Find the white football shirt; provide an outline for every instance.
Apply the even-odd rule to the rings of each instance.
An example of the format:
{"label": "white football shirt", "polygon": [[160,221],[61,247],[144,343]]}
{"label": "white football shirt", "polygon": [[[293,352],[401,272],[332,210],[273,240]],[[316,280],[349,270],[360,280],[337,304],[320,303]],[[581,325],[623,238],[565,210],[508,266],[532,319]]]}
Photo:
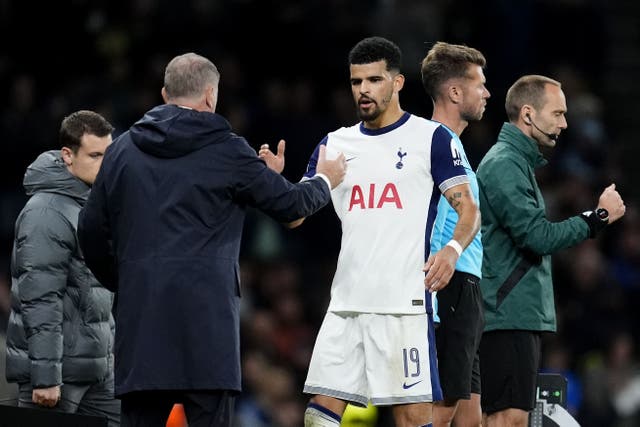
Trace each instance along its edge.
{"label": "white football shirt", "polygon": [[[423,266],[429,255],[431,235],[439,198],[449,188],[469,181],[450,135],[439,123],[405,113],[396,123],[377,130],[366,129],[361,123],[329,133],[320,143],[327,145],[327,158],[335,158],[341,151],[345,155],[348,167],[344,181],[332,191],[332,203],[342,226],[341,248],[331,289],[331,300],[328,310],[334,312],[356,312],[398,314],[417,314],[432,311],[430,294],[425,291]],[[319,145],[311,156],[305,177],[314,176],[319,152]]]}

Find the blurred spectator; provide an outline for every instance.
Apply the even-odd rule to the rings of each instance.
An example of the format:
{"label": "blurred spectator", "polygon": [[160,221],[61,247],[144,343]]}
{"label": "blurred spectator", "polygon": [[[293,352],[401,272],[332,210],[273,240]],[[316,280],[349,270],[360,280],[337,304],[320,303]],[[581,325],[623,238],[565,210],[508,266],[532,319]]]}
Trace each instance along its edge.
{"label": "blurred spectator", "polygon": [[6,331],[10,309],[10,290],[9,277],[8,273],[5,269],[0,267],[0,405],[17,405],[18,389],[17,384],[7,382],[5,377]]}
{"label": "blurred spectator", "polygon": [[635,347],[632,336],[627,331],[620,331],[612,336],[606,351],[605,357],[601,358],[597,354],[588,359],[585,366],[584,381],[584,408],[578,420],[583,427],[609,426],[614,427],[627,427],[638,426],[640,422],[640,367],[636,358]]}
{"label": "blurred spectator", "polygon": [[615,246],[614,252],[611,257],[611,275],[623,289],[633,295],[636,302],[640,291],[640,214],[636,206],[632,206],[627,210],[628,219],[622,223],[622,228],[618,234],[618,240]]}
{"label": "blurred spectator", "polygon": [[563,340],[571,336],[569,344],[575,353],[580,354],[602,347],[611,333],[618,325],[626,323],[626,314],[624,297],[619,289],[611,280],[607,278],[606,259],[598,247],[597,240],[589,240],[576,247],[559,254],[556,258],[561,261],[561,265],[554,270],[559,284],[557,292],[559,296],[559,304],[564,308],[559,316],[560,330]]}

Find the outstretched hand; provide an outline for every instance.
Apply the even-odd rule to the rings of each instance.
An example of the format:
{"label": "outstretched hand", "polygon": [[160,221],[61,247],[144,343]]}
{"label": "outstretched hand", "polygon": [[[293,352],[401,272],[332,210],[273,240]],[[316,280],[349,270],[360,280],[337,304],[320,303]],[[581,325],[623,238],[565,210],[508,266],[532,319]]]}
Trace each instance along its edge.
{"label": "outstretched hand", "polygon": [[258,156],[263,159],[269,168],[278,173],[282,173],[285,165],[285,159],[284,155],[285,149],[285,140],[280,140],[277,146],[277,154],[274,154],[270,149],[268,144],[262,144],[259,149]]}
{"label": "outstretched hand", "polygon": [[328,178],[331,183],[331,190],[342,182],[346,173],[347,165],[345,157],[343,153],[340,153],[334,160],[328,160],[326,157],[326,147],[324,144],[319,146],[319,155],[316,167],[316,173],[324,174]]}

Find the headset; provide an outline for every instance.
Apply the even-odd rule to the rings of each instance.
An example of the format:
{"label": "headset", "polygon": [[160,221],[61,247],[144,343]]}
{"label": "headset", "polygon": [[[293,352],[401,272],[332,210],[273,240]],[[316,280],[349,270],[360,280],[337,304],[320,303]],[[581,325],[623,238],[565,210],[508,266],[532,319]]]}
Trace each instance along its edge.
{"label": "headset", "polygon": [[540,132],[544,135],[548,137],[550,139],[556,142],[559,136],[560,135],[553,133],[547,133],[541,130],[533,121],[529,113],[524,114],[529,120],[530,121],[526,124],[532,125]]}

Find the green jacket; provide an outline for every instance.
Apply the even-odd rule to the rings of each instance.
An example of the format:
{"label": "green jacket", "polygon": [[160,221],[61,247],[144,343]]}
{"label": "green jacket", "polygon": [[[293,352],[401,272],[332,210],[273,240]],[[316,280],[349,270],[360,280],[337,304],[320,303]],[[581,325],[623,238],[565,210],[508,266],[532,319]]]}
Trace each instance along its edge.
{"label": "green jacket", "polygon": [[546,218],[544,201],[535,178],[534,168],[546,164],[536,142],[525,135],[514,125],[505,122],[500,132],[497,142],[487,153],[477,169],[481,210],[483,254],[481,289],[483,295],[485,314],[485,331],[510,329],[540,331],[556,331],[556,321],[551,266],[551,254],[561,249],[571,247],[589,238],[589,225],[578,215],[560,222],[551,222]]}

